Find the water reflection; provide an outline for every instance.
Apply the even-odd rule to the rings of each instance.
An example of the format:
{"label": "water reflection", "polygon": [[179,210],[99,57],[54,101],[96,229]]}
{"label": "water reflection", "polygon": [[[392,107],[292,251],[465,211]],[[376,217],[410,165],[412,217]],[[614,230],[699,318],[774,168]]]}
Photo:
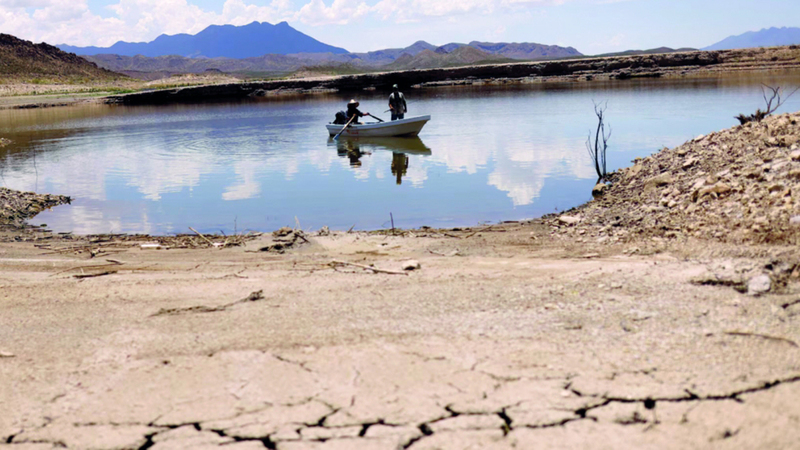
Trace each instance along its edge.
{"label": "water reflection", "polygon": [[[419,138],[329,138],[323,125],[330,121],[330,111],[341,108],[339,97],[311,97],[289,101],[263,101],[228,104],[151,107],[88,106],[0,112],[0,135],[15,142],[0,150],[0,182],[5,187],[69,195],[76,199],[73,205],[52,210],[35,219],[59,231],[92,232],[185,232],[190,225],[199,230],[268,229],[294,225],[296,215],[305,227],[380,228],[391,211],[398,226],[463,226],[485,221],[531,217],[577,205],[587,199],[595,177],[583,144],[593,127],[592,100],[609,100],[609,120],[615,130],[609,157],[609,169],[628,165],[631,159],[712,131],[735,125],[734,115],[761,107],[760,82],[776,85],[800,85],[800,75],[794,74],[781,79],[645,81],[516,87],[509,89],[457,89],[417,90],[412,98],[415,111],[434,116]],[[361,99],[368,110],[385,102],[383,94]],[[782,111],[800,110],[800,95],[788,100]]]}
{"label": "water reflection", "polygon": [[391,172],[395,177],[396,184],[401,186],[403,176],[407,175],[409,164],[408,154],[424,156],[432,155],[431,149],[425,145],[421,139],[417,137],[343,137],[337,140],[328,139],[328,146],[336,147],[337,153],[340,157],[349,159],[351,167],[362,167],[361,156],[370,155],[375,151],[392,151]]}

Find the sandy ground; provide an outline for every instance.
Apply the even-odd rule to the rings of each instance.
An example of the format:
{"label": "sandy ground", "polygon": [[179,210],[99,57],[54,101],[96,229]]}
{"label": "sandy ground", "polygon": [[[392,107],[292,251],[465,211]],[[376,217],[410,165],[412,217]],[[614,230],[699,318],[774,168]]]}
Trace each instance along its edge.
{"label": "sandy ground", "polygon": [[[400,236],[360,233],[307,236],[309,243],[280,254],[258,251],[271,245],[271,234],[235,248],[143,250],[137,242],[107,242],[88,246],[86,238],[19,242],[6,232],[0,252],[0,441],[12,448],[184,449],[189,448],[365,449],[648,448],[797,449],[800,439],[800,308],[794,276],[787,286],[763,296],[746,295],[726,286],[697,283],[713,271],[757,268],[796,256],[795,248],[727,246],[705,242],[672,245],[659,239],[611,245],[564,242],[541,222],[446,232],[419,229]],[[331,266],[334,259],[402,273],[376,273],[353,266]],[[408,258],[418,260],[420,269],[403,272],[401,267]]]}
{"label": "sandy ground", "polygon": [[29,83],[7,79],[0,76],[0,109],[31,108],[65,106],[88,102],[103,102],[106,97],[117,94],[122,91],[135,91],[170,88],[187,86],[208,85],[241,82],[236,78],[224,75],[201,75],[187,74],[174,76],[153,81],[130,79],[107,82],[88,82],[83,84]]}

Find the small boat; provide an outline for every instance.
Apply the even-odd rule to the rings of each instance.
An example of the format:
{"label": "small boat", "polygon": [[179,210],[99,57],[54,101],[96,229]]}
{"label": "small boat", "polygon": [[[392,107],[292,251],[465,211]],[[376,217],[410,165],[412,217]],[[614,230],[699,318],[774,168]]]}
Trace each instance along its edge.
{"label": "small boat", "polygon": [[[342,132],[340,136],[345,137],[386,137],[417,136],[425,124],[431,119],[430,115],[421,116],[397,120],[374,123],[353,124],[348,127]],[[328,131],[330,136],[334,136],[342,130],[343,126],[331,123],[326,125]]]}

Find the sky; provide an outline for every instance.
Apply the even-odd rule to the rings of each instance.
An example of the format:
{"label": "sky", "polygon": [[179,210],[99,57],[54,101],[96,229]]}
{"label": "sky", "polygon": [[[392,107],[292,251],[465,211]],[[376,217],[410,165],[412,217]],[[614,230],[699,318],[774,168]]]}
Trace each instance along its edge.
{"label": "sky", "polygon": [[702,48],[730,36],[771,27],[800,26],[800,1],[794,0],[395,0],[0,0],[0,32],[38,43],[107,46],[119,41],[137,42],[150,41],[162,34],[196,33],[213,24],[243,25],[255,21],[275,23],[286,21],[294,28],[323,42],[355,52],[404,47],[422,39],[437,46],[452,42],[486,41],[495,42],[529,42],[573,47],[587,55],[664,46]]}

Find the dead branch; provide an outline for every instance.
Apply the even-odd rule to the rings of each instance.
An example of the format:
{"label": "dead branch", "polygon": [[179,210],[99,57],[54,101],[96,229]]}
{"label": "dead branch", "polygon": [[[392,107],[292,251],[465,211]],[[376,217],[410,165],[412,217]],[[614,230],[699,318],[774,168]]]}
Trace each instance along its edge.
{"label": "dead branch", "polygon": [[211,245],[212,247],[215,246],[215,243],[199,232],[193,228],[191,227],[188,228],[195,233]]}
{"label": "dead branch", "polygon": [[723,334],[731,336],[750,337],[757,337],[762,339],[769,340],[786,343],[794,347],[800,347],[797,343],[789,339],[777,336],[773,336],[764,334],[736,331],[725,331]]}
{"label": "dead branch", "polygon": [[460,255],[460,251],[457,249],[447,253],[443,253],[428,249],[428,252],[435,255],[445,257],[451,257]]}
{"label": "dead branch", "polygon": [[606,135],[605,113],[607,106],[607,102],[603,104],[594,103],[594,111],[598,119],[598,123],[593,141],[591,133],[586,142],[586,148],[593,163],[598,177],[598,183],[607,179],[607,161],[606,157],[608,144],[612,131],[610,126],[608,126],[608,132]]}
{"label": "dead branch", "polygon": [[98,273],[90,274],[79,274],[73,275],[74,278],[81,279],[97,277],[114,274],[118,273],[117,272],[116,270],[110,270],[112,271],[107,271]]}
{"label": "dead branch", "polygon": [[[776,111],[793,95],[800,89],[800,86],[784,97],[782,97],[784,91],[781,86],[773,87],[762,83],[762,97],[765,103],[766,108],[763,112],[759,107],[754,114],[749,115],[740,114],[734,117],[739,121],[741,125],[751,122],[759,122]],[[766,92],[770,91],[771,95]]]}
{"label": "dead branch", "polygon": [[107,264],[101,264],[87,265],[72,267],[52,274],[49,276],[53,276],[76,270],[90,269],[101,268],[105,268],[119,265],[120,264],[115,262],[111,262]]}
{"label": "dead branch", "polygon": [[783,309],[787,309],[792,306],[798,304],[800,304],[800,299],[797,299],[797,300],[786,302],[781,305],[781,306]]}
{"label": "dead branch", "polygon": [[386,270],[364,265],[353,263],[335,260],[330,263],[334,268],[338,265],[358,267],[363,269],[372,271],[376,273],[382,273],[396,275],[408,275],[408,272],[402,272]]}
{"label": "dead branch", "polygon": [[257,301],[264,300],[263,290],[253,292],[245,298],[226,304],[214,307],[210,307],[203,305],[181,308],[163,308],[149,317],[152,317],[167,315],[177,315],[185,313],[206,313],[223,311],[237,304]]}
{"label": "dead branch", "polygon": [[463,237],[465,239],[469,238],[479,233],[490,230],[493,226],[491,225],[489,226],[488,226],[473,232]]}

